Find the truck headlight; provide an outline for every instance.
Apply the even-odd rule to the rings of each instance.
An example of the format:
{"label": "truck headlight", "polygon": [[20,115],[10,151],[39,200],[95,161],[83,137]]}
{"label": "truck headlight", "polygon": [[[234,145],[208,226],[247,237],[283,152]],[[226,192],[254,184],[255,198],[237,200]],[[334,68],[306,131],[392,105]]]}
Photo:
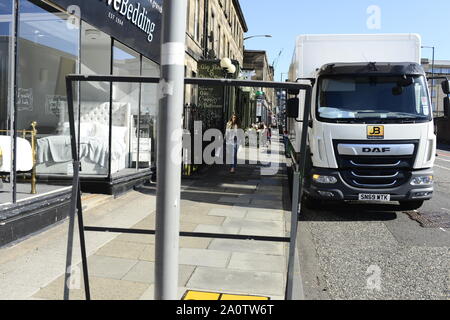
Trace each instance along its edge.
{"label": "truck headlight", "polygon": [[337,179],[336,178],[332,176],[328,176],[315,174],[312,177],[315,182],[323,184],[333,184],[337,183]]}
{"label": "truck headlight", "polygon": [[431,185],[433,182],[433,176],[429,175],[431,176],[424,176],[414,177],[411,181],[411,185]]}

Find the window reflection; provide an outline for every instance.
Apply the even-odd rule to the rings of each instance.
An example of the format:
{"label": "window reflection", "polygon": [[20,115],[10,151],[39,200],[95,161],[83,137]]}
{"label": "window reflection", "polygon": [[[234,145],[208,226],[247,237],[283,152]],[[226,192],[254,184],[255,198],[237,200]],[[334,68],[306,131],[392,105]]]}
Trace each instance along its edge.
{"label": "window reflection", "polygon": [[12,0],[7,0],[0,3],[0,205],[11,202],[12,200],[12,186],[7,175],[10,171],[10,164],[12,159],[11,148],[11,137],[12,133],[10,129],[11,95],[12,84],[11,77],[11,72],[10,68],[12,64],[13,54],[11,53],[12,45]]}
{"label": "window reflection", "polygon": [[[67,107],[67,96],[65,82],[65,78],[67,74],[78,72],[79,26],[70,24],[67,14],[62,12],[41,2],[35,2],[24,0],[19,0],[19,18],[17,48],[17,57],[18,61],[16,75],[17,88],[16,101],[18,136],[22,138],[17,150],[17,170],[20,178],[24,174],[27,180],[36,176],[28,167],[30,157],[35,165],[35,171],[38,177],[37,193],[44,193],[61,187],[61,181],[56,182],[51,176],[55,174],[71,174],[71,153],[68,135],[64,134],[64,125],[68,122]],[[29,185],[22,180],[17,182],[18,198],[29,196]],[[34,142],[32,136],[22,130],[30,130],[33,123],[36,124],[38,134]]]}
{"label": "window reflection", "polygon": [[[157,128],[158,104],[159,102],[157,92],[157,84],[142,84],[141,103],[141,118],[140,137],[142,146],[147,145],[151,145],[150,151],[147,151],[143,146],[140,151],[140,156],[145,158],[149,156],[150,158],[150,167],[156,167],[156,144]],[[142,75],[149,77],[160,77],[160,69],[158,65],[152,61],[144,57],[142,59]]]}
{"label": "window reflection", "polygon": [[[121,158],[119,163],[111,168],[111,174],[130,172],[126,169],[136,169],[136,163],[139,150],[138,138],[137,134],[138,130],[140,90],[140,85],[136,83],[113,83],[113,115],[112,138],[112,148],[120,151]],[[119,42],[115,41],[113,49],[113,75],[128,76],[140,76],[140,55]]]}
{"label": "window reflection", "polygon": [[[94,176],[105,177],[109,175],[110,161],[110,147],[109,140],[111,85],[109,82],[81,82],[80,87],[79,141],[80,160],[82,169],[81,176]],[[107,75],[111,73],[111,37],[85,22],[82,22],[81,33],[81,74],[96,74]],[[118,157],[115,148],[111,156],[111,161],[116,163]]]}

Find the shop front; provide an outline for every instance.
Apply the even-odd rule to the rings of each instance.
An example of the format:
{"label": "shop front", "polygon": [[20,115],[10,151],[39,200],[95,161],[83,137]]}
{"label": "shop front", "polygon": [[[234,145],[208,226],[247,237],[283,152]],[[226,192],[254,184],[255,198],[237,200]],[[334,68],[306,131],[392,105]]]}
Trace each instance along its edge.
{"label": "shop front", "polygon": [[[64,218],[68,210],[72,170],[65,78],[67,74],[136,75],[159,77],[160,35],[162,9],[162,0],[130,0],[116,1],[68,0],[2,0],[0,4],[0,246]],[[156,135],[156,121],[158,105],[157,88],[154,84],[95,83],[85,82],[74,87],[78,147],[80,153],[82,190],[91,193],[120,194],[149,179],[155,167]]]}

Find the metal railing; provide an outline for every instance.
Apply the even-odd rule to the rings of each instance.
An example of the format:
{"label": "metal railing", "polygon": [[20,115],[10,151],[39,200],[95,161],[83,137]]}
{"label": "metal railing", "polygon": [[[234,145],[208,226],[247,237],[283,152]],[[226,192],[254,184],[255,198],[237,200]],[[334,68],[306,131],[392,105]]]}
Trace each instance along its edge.
{"label": "metal railing", "polygon": [[[158,234],[158,224],[156,230],[131,229],[93,226],[84,226],[80,187],[80,162],[76,140],[73,86],[73,82],[112,82],[135,83],[160,83],[160,78],[151,77],[98,75],[67,75],[66,80],[68,107],[73,165],[72,197],[69,215],[69,224],[64,292],[64,299],[69,299],[69,290],[68,283],[72,262],[73,240],[75,221],[75,216],[78,216],[78,224],[85,294],[88,301],[91,297],[90,292],[85,237],[84,231],[99,232],[107,232],[137,234]],[[291,219],[291,237],[281,237],[225,234],[192,232],[179,232],[179,236],[188,237],[267,241],[290,243],[288,262],[286,298],[292,299],[294,261],[296,245],[296,238],[298,222],[298,217],[300,210],[300,198],[302,191],[302,178],[303,170],[306,159],[306,144],[308,125],[307,121],[303,122],[302,147],[300,155],[299,161],[295,163]],[[310,109],[311,86],[307,85],[289,82],[270,82],[227,79],[185,78],[185,85],[220,86],[233,86],[279,88],[306,91],[306,100],[304,110],[304,119],[309,119]],[[158,144],[163,142],[158,140]]]}

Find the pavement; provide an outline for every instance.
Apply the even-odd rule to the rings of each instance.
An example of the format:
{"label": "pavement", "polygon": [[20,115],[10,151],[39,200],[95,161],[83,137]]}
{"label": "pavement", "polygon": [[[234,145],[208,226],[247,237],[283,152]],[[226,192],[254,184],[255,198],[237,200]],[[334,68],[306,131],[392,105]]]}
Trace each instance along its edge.
{"label": "pavement", "polygon": [[[290,208],[283,148],[275,133],[271,154],[265,149],[240,148],[239,159],[261,160],[257,163],[239,165],[236,174],[230,174],[227,166],[213,166],[189,179],[183,179],[181,201],[181,231],[228,234],[233,235],[250,235],[282,237],[289,236]],[[288,243],[248,240],[186,237],[181,237],[179,252],[179,299],[189,290],[268,297],[275,300],[284,299],[288,248]],[[92,298],[100,300],[154,300],[155,237],[151,235],[122,234],[86,232],[86,239],[91,291]],[[68,221],[64,222],[7,248],[0,249],[0,299],[62,299],[67,240]],[[84,209],[85,225],[155,230],[155,185],[148,184],[116,199],[108,197],[85,196]],[[85,299],[81,274],[78,234],[75,234],[73,262],[76,267],[72,270],[70,299]],[[277,169],[270,172],[275,163]],[[273,164],[269,168],[268,160]]]}
{"label": "pavement", "polygon": [[[394,205],[368,205],[349,204],[337,206],[324,206],[319,210],[303,210],[298,232],[298,244],[305,299],[362,299],[441,300],[450,299],[450,228],[424,228]],[[435,167],[435,190],[433,199],[425,203],[418,213],[434,212],[444,215],[450,214],[450,151],[439,149]]]}

